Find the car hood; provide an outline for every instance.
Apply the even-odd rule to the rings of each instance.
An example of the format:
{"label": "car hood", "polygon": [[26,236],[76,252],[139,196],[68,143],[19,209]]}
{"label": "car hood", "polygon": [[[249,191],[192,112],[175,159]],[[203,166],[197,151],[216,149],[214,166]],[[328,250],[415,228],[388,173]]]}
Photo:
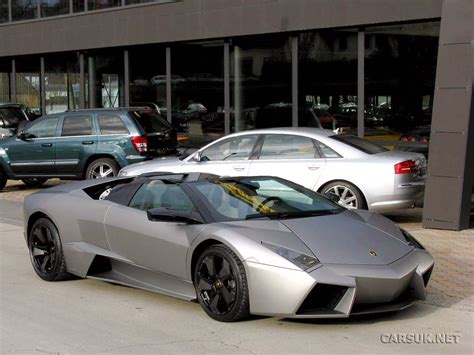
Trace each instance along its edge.
{"label": "car hood", "polygon": [[324,264],[387,265],[399,259],[414,249],[405,242],[399,229],[395,224],[384,217],[365,211],[346,211],[336,215],[281,220],[280,222],[293,232],[314,254]]}
{"label": "car hood", "polygon": [[152,172],[166,172],[179,173],[183,162],[179,158],[175,157],[164,157],[134,164],[125,167],[120,170],[119,176],[134,176]]}

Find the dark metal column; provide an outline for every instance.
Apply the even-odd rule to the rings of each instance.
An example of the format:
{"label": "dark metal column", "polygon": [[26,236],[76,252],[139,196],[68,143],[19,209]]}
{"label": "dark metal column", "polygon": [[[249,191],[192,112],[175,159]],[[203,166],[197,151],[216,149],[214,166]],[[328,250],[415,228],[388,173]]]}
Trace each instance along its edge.
{"label": "dark metal column", "polygon": [[225,119],[224,126],[224,132],[227,136],[230,132],[230,48],[229,43],[225,42],[224,45],[224,121]]}
{"label": "dark metal column", "polygon": [[10,83],[10,97],[11,101],[15,103],[17,101],[16,94],[16,63],[15,59],[12,59]]}
{"label": "dark metal column", "polygon": [[364,54],[365,50],[365,31],[361,29],[358,33],[358,60],[357,64],[358,68],[357,85],[357,120],[358,124],[357,127],[358,137],[364,137],[364,117],[365,95],[365,62],[364,64],[365,56]]}
{"label": "dark metal column", "polygon": [[79,108],[84,110],[85,106],[85,89],[86,91],[85,84],[85,68],[84,55],[82,52],[79,56],[79,68],[80,72],[79,83],[80,88],[79,89]]}
{"label": "dark metal column", "polygon": [[233,100],[234,106],[234,122],[235,132],[240,132],[241,114],[242,95],[240,83],[241,77],[241,64],[240,51],[240,47],[234,45],[233,49],[234,69],[234,96]]}
{"label": "dark metal column", "polygon": [[474,177],[474,107],[472,90],[474,78],[473,70],[474,36],[473,32],[466,29],[472,28],[474,12],[471,0],[451,0],[443,2],[433,112],[429,152],[429,164],[423,214],[423,227],[433,228],[459,230],[468,228],[470,216]]}
{"label": "dark metal column", "polygon": [[45,64],[44,57],[40,57],[40,100],[41,114],[44,115],[46,114],[46,105],[45,84]]}
{"label": "dark metal column", "polygon": [[95,62],[93,57],[88,57],[88,80],[89,102],[89,108],[96,108],[96,99],[97,95],[96,93],[95,66]]}
{"label": "dark metal column", "polygon": [[298,127],[298,116],[299,112],[298,101],[298,46],[298,36],[294,36],[290,38],[291,44],[292,71],[292,127]]}
{"label": "dark metal column", "polygon": [[129,83],[130,85],[129,68],[129,54],[128,50],[124,50],[124,106],[128,107],[129,105],[130,107],[130,88]]}
{"label": "dark metal column", "polygon": [[171,71],[171,48],[167,46],[166,51],[166,94],[167,116],[167,121],[171,123],[172,121],[172,96],[171,98],[172,92]]}
{"label": "dark metal column", "polygon": [[12,22],[12,1],[10,0],[8,0],[8,16],[9,22]]}

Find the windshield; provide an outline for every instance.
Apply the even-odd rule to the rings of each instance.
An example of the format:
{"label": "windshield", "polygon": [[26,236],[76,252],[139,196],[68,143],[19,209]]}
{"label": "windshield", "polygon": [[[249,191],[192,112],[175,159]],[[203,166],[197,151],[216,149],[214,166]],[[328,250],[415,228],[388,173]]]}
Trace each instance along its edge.
{"label": "windshield", "polygon": [[211,212],[215,220],[219,222],[260,218],[274,218],[281,219],[333,214],[338,213],[344,210],[341,206],[310,190],[280,179],[268,177],[255,177],[257,178],[219,179],[201,181],[189,184]]}
{"label": "windshield", "polygon": [[149,109],[151,110],[133,111],[129,112],[134,118],[138,122],[145,132],[147,134],[166,131],[171,129],[171,125],[157,113],[153,110]]}
{"label": "windshield", "polygon": [[350,135],[346,135],[336,135],[329,137],[335,140],[345,143],[359,150],[368,154],[374,154],[381,153],[387,151],[387,149],[381,146],[375,144],[368,141],[355,136]]}

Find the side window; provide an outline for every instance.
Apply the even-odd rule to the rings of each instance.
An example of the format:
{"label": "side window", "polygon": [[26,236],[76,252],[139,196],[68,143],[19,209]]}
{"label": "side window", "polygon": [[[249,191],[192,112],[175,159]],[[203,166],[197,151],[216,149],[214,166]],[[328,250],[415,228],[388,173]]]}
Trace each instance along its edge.
{"label": "side window", "polygon": [[194,206],[184,191],[178,185],[170,184],[166,184],[161,181],[157,180],[144,185],[136,192],[129,205],[130,207],[146,211],[147,210],[157,208],[164,208],[174,210],[191,212]]}
{"label": "side window", "polygon": [[122,120],[119,116],[98,116],[98,121],[101,135],[102,134],[128,134],[129,132],[127,128],[125,126]]}
{"label": "side window", "polygon": [[56,136],[56,129],[58,124],[59,118],[57,117],[51,117],[53,118],[42,119],[44,120],[34,122],[31,126],[26,129],[25,132],[30,138],[47,138]]}
{"label": "side window", "polygon": [[88,115],[83,116],[65,116],[62,128],[61,136],[75,136],[92,135],[92,116]]}
{"label": "side window", "polygon": [[314,144],[312,139],[306,137],[291,135],[267,135],[262,146],[260,157],[259,160],[282,159],[308,159],[319,158],[318,152]]}
{"label": "side window", "polygon": [[342,156],[340,155],[332,149],[320,142],[316,142],[322,154],[325,158],[341,158]]}
{"label": "side window", "polygon": [[202,153],[202,159],[209,161],[219,161],[242,160],[248,160],[257,140],[257,135],[247,135],[245,136],[241,136],[230,138],[215,144],[206,149]]}

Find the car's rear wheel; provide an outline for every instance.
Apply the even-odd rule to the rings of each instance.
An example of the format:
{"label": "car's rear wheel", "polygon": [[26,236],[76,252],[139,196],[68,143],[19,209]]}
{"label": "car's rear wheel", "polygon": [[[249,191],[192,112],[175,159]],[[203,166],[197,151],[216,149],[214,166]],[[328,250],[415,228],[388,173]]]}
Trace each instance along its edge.
{"label": "car's rear wheel", "polygon": [[86,179],[92,179],[107,178],[114,177],[118,175],[119,168],[116,162],[109,158],[102,158],[95,160],[91,163],[90,163],[86,171]]}
{"label": "car's rear wheel", "polygon": [[0,192],[5,187],[8,179],[6,174],[0,166]]}
{"label": "car's rear wheel", "polygon": [[28,243],[30,258],[34,269],[38,276],[47,281],[59,281],[68,279],[71,275],[67,272],[66,263],[58,230],[51,220],[47,218],[39,218],[34,224],[31,229],[28,238]]}
{"label": "car's rear wheel", "polygon": [[323,193],[331,193],[336,195],[340,197],[339,204],[346,208],[351,209],[367,209],[367,204],[365,199],[361,191],[354,185],[350,183],[343,181],[335,181],[325,186],[321,191]]}
{"label": "car's rear wheel", "polygon": [[21,179],[24,184],[30,187],[37,187],[42,185],[49,179],[45,178],[23,178],[25,179]]}
{"label": "car's rear wheel", "polygon": [[242,320],[249,316],[249,298],[247,280],[243,264],[234,252],[224,245],[214,245],[205,250],[198,260],[195,268],[194,277],[194,281],[198,300],[205,312],[213,319],[224,322],[232,322]]}

